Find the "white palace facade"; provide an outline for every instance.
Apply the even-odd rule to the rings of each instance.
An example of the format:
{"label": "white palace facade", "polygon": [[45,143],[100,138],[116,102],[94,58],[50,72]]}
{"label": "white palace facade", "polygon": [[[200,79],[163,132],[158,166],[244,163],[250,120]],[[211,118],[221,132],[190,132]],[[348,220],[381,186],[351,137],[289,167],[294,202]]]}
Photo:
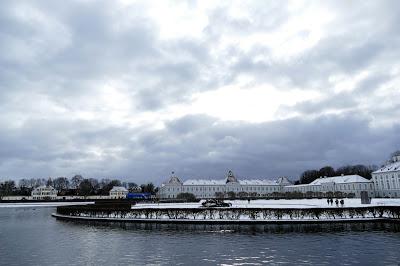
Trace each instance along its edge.
{"label": "white palace facade", "polygon": [[229,198],[231,192],[236,198],[247,197],[269,197],[277,195],[297,192],[314,197],[336,196],[340,195],[344,197],[360,197],[362,191],[366,191],[369,197],[400,197],[400,158],[399,160],[372,173],[373,178],[369,180],[358,175],[345,175],[330,177],[322,177],[315,180],[309,184],[296,185],[292,185],[287,178],[281,177],[276,180],[238,180],[229,170],[227,177],[221,180],[187,180],[183,182],[174,174],[165,182],[161,186],[157,196],[161,199],[176,199],[180,193],[191,193],[197,198],[201,199],[214,198]]}
{"label": "white palace facade", "polygon": [[372,173],[372,180],[375,185],[375,189],[378,197],[400,197],[400,156],[393,156],[391,160],[387,162],[384,166],[377,170]]}
{"label": "white palace facade", "polygon": [[275,192],[282,192],[284,186],[292,184],[284,177],[279,178],[276,180],[262,180],[258,179],[254,180],[238,180],[234,175],[232,171],[229,171],[225,179],[217,180],[187,180],[183,182],[176,176],[172,172],[172,176],[168,180],[168,181],[162,184],[159,191],[159,198],[164,199],[172,199],[177,198],[178,194],[183,193],[190,193],[201,199],[208,198],[228,197],[228,194],[233,192],[236,196],[247,195],[257,197],[263,197],[271,195]]}
{"label": "white palace facade", "polygon": [[374,184],[372,181],[358,175],[340,175],[342,176],[326,177],[321,177],[315,180],[309,184],[293,185],[285,186],[284,192],[299,192],[305,194],[311,194],[323,196],[327,196],[327,193],[331,193],[333,197],[337,192],[344,196],[361,197],[361,191],[366,191],[370,197],[375,197],[375,189]]}
{"label": "white palace facade", "polygon": [[55,189],[51,186],[40,186],[32,190],[31,195],[32,199],[35,200],[53,200],[57,199],[57,190]]}
{"label": "white palace facade", "polygon": [[362,191],[367,192],[369,197],[381,197],[400,198],[400,156],[396,155],[389,160],[384,166],[372,173],[371,181],[358,175],[345,175],[330,177],[322,177],[315,180],[309,184],[296,185],[292,185],[287,178],[281,177],[276,180],[238,180],[234,175],[232,171],[229,171],[225,179],[217,180],[187,180],[183,182],[173,174],[160,188],[158,196],[162,199],[174,199],[181,193],[190,193],[201,199],[223,197],[228,198],[230,194],[240,198],[241,196],[264,197],[274,196],[273,193],[291,193],[298,192],[306,195],[321,197],[333,195],[342,195],[345,197],[360,197]]}

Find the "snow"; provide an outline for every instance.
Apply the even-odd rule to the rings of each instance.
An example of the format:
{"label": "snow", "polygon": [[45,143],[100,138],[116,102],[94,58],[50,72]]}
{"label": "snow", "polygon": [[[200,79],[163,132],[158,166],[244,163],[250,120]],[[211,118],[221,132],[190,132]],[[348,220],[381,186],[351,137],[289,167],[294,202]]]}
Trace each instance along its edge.
{"label": "snow", "polygon": [[60,206],[79,205],[94,204],[94,202],[36,202],[29,202],[27,203],[0,203],[0,208],[18,208],[37,207],[55,207]]}
{"label": "snow", "polygon": [[[191,180],[187,180],[182,184],[185,185],[226,185],[227,183],[226,179],[218,180],[212,180],[200,179],[194,180],[196,179],[189,179]],[[241,185],[274,185],[278,186],[279,185],[277,181],[265,179],[264,180],[258,179],[248,180],[250,179],[242,179],[244,180],[240,180],[237,182]]]}
{"label": "snow", "polygon": [[276,181],[270,180],[259,180],[255,179],[257,180],[239,180],[239,183],[242,185],[274,185],[278,186],[279,185]]}
{"label": "snow", "polygon": [[[227,200],[224,202],[228,202],[232,203],[232,208],[282,208],[280,209],[289,208],[337,208],[335,201],[332,205],[328,205],[326,199],[297,199],[289,200],[283,199],[281,200],[251,200],[249,204],[247,200],[235,200],[231,201]],[[385,206],[400,206],[400,199],[372,199],[371,204],[361,204],[361,199],[356,198],[354,199],[344,199],[344,207],[362,207]],[[132,209],[157,208],[200,208],[202,200],[198,203],[150,203],[152,204],[144,203],[139,203],[136,205],[132,206]]]}
{"label": "snow", "polygon": [[128,192],[128,191],[125,187],[119,186],[115,186],[109,191],[112,192]]}
{"label": "snow", "polygon": [[185,185],[224,185],[226,184],[226,180],[225,179],[221,180],[212,180],[196,179],[198,180],[190,179],[192,180],[187,180],[182,184]]}
{"label": "snow", "polygon": [[372,183],[372,181],[358,175],[345,175],[341,176],[337,176],[331,177],[319,178],[310,183],[310,185],[320,185],[324,183],[345,183],[343,184],[352,183]]}
{"label": "snow", "polygon": [[[186,218],[170,218],[166,217],[152,218],[125,217],[121,217],[117,215],[108,217],[88,216],[83,215],[81,216],[76,216],[62,215],[57,213],[53,213],[52,216],[54,217],[81,220],[89,220],[118,222],[155,222],[160,221],[164,222],[179,223],[212,223],[220,224],[223,223],[256,223],[277,223],[275,222],[284,223],[291,223],[296,222],[296,223],[319,222],[340,222],[357,221],[361,222],[364,221],[368,221],[372,222],[377,220],[381,220],[381,218],[370,217],[356,218],[351,218],[347,217],[339,218],[331,219],[333,218],[322,218],[317,220],[309,217],[305,217],[300,219],[290,219],[286,218],[276,219],[252,219],[248,217],[242,216],[235,220],[231,219],[225,219],[215,218],[211,219],[202,217],[198,217],[198,219]],[[221,232],[228,232],[233,230],[221,230]]]}
{"label": "snow", "polygon": [[383,173],[387,172],[400,171],[400,161],[399,161],[397,162],[396,162],[386,165],[383,167],[372,173],[374,174]]}

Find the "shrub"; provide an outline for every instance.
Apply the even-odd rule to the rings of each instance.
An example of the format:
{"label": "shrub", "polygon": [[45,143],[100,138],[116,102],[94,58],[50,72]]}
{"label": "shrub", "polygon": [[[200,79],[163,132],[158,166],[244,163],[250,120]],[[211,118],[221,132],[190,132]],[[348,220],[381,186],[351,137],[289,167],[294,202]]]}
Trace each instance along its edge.
{"label": "shrub", "polygon": [[189,202],[195,202],[196,200],[196,198],[194,194],[190,193],[180,193],[177,195],[177,199],[181,199],[186,201]]}

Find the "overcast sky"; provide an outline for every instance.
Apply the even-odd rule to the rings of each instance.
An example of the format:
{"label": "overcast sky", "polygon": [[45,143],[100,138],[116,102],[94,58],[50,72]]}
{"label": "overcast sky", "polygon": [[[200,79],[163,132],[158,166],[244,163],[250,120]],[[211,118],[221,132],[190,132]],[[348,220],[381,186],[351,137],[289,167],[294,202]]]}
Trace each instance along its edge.
{"label": "overcast sky", "polygon": [[400,1],[213,1],[10,1],[2,1],[0,8],[0,181],[8,178],[72,176],[81,173],[84,177],[113,178],[140,182],[150,181],[160,184],[174,171],[182,178],[222,178],[230,168],[241,178],[273,178],[284,175],[296,180],[305,169],[318,169],[326,165],[337,167],[347,164],[382,164],[394,150],[400,149]]}

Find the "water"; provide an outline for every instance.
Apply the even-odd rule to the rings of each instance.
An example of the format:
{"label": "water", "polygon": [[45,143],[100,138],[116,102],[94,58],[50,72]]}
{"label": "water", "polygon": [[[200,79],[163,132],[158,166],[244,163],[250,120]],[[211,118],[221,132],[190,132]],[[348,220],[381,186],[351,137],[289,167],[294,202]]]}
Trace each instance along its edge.
{"label": "water", "polygon": [[177,225],[121,224],[91,224],[60,221],[50,217],[55,208],[0,208],[0,265],[168,265],[261,265],[265,264],[308,265],[399,265],[400,257],[400,225],[383,223],[375,224],[292,225],[238,226]]}

